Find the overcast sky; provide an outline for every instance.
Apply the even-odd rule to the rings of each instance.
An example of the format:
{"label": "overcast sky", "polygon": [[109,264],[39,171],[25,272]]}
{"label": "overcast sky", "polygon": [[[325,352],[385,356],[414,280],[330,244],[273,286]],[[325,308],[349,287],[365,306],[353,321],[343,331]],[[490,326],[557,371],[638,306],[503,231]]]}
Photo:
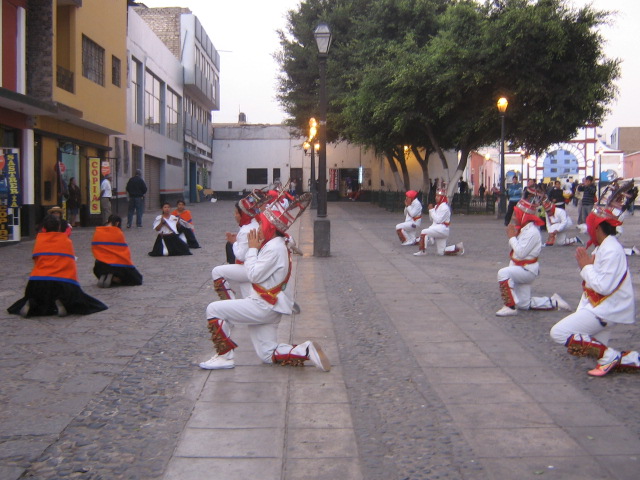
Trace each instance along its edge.
{"label": "overcast sky", "polygon": [[[221,110],[212,114],[215,123],[237,122],[239,112],[246,113],[248,123],[280,123],[286,116],[275,99],[278,70],[278,66],[271,56],[279,47],[276,30],[285,26],[285,12],[298,7],[299,0],[140,0],[149,7],[178,6],[189,8],[199,19],[220,55],[221,59]],[[598,9],[618,11],[613,26],[603,28],[602,32],[607,41],[605,48],[607,56],[622,59],[622,74],[617,83],[620,89],[618,100],[611,105],[612,112],[603,124],[602,132],[608,138],[613,128],[621,126],[640,126],[640,56],[637,52],[640,23],[640,0],[569,0],[575,7],[591,3]]]}

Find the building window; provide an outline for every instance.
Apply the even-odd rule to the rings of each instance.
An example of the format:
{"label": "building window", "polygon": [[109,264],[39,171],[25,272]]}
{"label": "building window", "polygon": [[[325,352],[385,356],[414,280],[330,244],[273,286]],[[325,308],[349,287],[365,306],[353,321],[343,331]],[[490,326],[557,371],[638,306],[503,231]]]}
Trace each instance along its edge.
{"label": "building window", "polygon": [[174,166],[181,167],[182,167],[182,159],[170,156],[167,156],[167,163]]}
{"label": "building window", "polygon": [[132,145],[133,170],[134,171],[138,169],[142,170],[143,156],[143,152],[142,147],[136,145]]}
{"label": "building window", "polygon": [[167,137],[177,141],[180,139],[179,132],[181,112],[180,99],[178,94],[170,89],[167,89]]}
{"label": "building window", "polygon": [[273,180],[271,180],[275,183],[280,181],[281,173],[281,172],[280,168],[274,168],[272,174],[273,172]]}
{"label": "building window", "polygon": [[120,87],[121,85],[121,63],[120,59],[115,56],[112,56],[112,82],[114,86]]}
{"label": "building window", "polygon": [[266,185],[268,182],[268,169],[264,168],[247,168],[247,184],[252,185]]}
{"label": "building window", "polygon": [[150,72],[146,70],[145,75],[145,116],[146,120],[145,124],[147,128],[162,134],[161,123],[162,125],[162,82]]}
{"label": "building window", "polygon": [[133,58],[132,59],[134,65],[132,77],[132,111],[134,122],[142,126],[143,122],[143,96],[142,92],[143,74],[142,63]]}
{"label": "building window", "polygon": [[555,168],[550,168],[550,172],[553,173],[557,173],[557,170],[559,169]]}
{"label": "building window", "polygon": [[104,64],[105,50],[87,37],[83,35],[82,38],[82,52],[83,76],[92,81],[104,87]]}

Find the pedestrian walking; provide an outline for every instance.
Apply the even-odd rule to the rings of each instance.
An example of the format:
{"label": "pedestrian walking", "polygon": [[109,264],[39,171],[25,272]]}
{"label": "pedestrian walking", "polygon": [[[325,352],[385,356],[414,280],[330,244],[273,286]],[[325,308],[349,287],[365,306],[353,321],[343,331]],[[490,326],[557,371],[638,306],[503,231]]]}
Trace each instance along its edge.
{"label": "pedestrian walking", "polygon": [[421,224],[422,212],[422,205],[418,198],[418,192],[413,190],[412,190],[406,192],[404,202],[405,208],[404,207],[405,221],[396,225],[396,231],[402,245],[415,245],[417,241],[416,233]]}
{"label": "pedestrian walking", "polygon": [[136,216],[136,227],[142,227],[142,219],[144,211],[144,197],[147,191],[147,186],[142,176],[142,171],[138,168],[133,176],[129,179],[126,186],[126,190],[129,197],[128,205],[127,228],[131,228],[134,212]]}
{"label": "pedestrian walking", "polygon": [[510,255],[510,265],[499,270],[497,277],[504,306],[496,312],[497,317],[512,316],[517,315],[518,309],[527,310],[537,310],[570,309],[569,305],[556,293],[549,297],[531,297],[531,285],[539,274],[539,267],[538,258],[542,249],[540,227],[543,222],[536,213],[544,195],[541,190],[529,190],[527,199],[521,199],[514,208],[514,224],[507,225],[507,235],[509,239]]}
{"label": "pedestrian walking", "polygon": [[597,358],[597,367],[587,372],[592,376],[602,377],[615,370],[636,372],[640,371],[640,359],[637,351],[619,351],[609,346],[612,331],[617,324],[635,324],[635,302],[633,285],[624,250],[616,237],[616,228],[622,225],[619,216],[629,191],[633,186],[633,181],[628,181],[604,194],[608,200],[602,205],[596,206],[586,219],[589,236],[588,246],[595,245],[594,252],[590,255],[584,247],[579,247],[576,251],[576,258],[583,282],[583,293],[576,311],[563,319],[551,328],[550,335],[554,341],[567,347],[568,353],[578,356],[592,356]]}
{"label": "pedestrian walking", "polygon": [[263,363],[302,367],[305,361],[310,361],[318,368],[324,371],[329,371],[332,365],[319,344],[309,341],[296,345],[277,342],[277,330],[282,315],[293,313],[294,302],[287,287],[292,267],[291,258],[284,239],[285,232],[304,211],[311,201],[311,193],[305,193],[290,203],[285,209],[276,198],[275,205],[267,209],[257,217],[259,228],[250,232],[248,238],[249,248],[244,266],[252,286],[252,293],[245,299],[225,300],[210,303],[206,310],[208,326],[216,354],[208,361],[200,363],[200,368],[212,370],[234,368],[234,349],[239,346],[231,339],[232,328],[241,325],[248,325],[255,352]]}

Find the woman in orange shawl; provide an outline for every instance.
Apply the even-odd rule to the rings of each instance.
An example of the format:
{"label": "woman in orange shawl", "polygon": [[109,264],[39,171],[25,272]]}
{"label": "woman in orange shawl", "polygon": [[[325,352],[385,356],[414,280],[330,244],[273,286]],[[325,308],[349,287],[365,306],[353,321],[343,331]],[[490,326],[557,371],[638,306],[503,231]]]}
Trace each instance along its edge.
{"label": "woman in orange shawl", "polygon": [[55,215],[47,215],[44,219],[42,225],[42,232],[37,235],[33,251],[34,266],[25,290],[25,296],[8,308],[8,313],[19,314],[24,317],[35,316],[49,316],[53,315],[64,316],[68,313],[72,313],[84,315],[106,310],[108,307],[98,300],[84,293],[78,282],[76,260],[72,241],[65,232],[66,222]]}
{"label": "woman in orange shawl", "polygon": [[94,273],[98,279],[98,287],[108,288],[112,285],[141,285],[144,279],[131,260],[131,253],[121,228],[121,216],[111,215],[106,226],[97,226],[92,242],[92,251],[95,258]]}
{"label": "woman in orange shawl", "polygon": [[194,234],[194,227],[191,212],[185,209],[185,203],[182,199],[177,202],[177,207],[171,214],[178,218],[177,226],[177,230],[180,236],[190,248],[194,249],[201,248]]}

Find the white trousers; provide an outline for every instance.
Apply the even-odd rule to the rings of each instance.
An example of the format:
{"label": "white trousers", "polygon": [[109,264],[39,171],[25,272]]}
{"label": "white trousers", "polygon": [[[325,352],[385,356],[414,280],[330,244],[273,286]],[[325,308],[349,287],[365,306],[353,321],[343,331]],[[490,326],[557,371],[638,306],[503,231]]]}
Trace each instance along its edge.
{"label": "white trousers", "polygon": [[[421,235],[425,235],[433,239],[436,246],[436,250],[438,255],[444,255],[447,240],[449,235],[449,231],[448,227],[437,225],[433,225],[421,231]],[[425,241],[425,251],[429,242]]]}
{"label": "white trousers", "polygon": [[531,285],[537,276],[536,274],[528,270],[523,267],[514,265],[500,269],[497,275],[498,282],[508,280],[509,286],[517,308],[525,310],[529,309],[540,310],[549,310],[554,308],[553,304],[550,297],[531,297]]}
{"label": "white trousers", "polygon": [[207,319],[217,318],[222,321],[222,331],[231,339],[232,328],[238,325],[247,325],[252,343],[258,356],[263,363],[272,363],[272,356],[275,352],[283,354],[289,353],[294,347],[288,344],[277,343],[277,330],[282,315],[250,298],[219,301],[210,303],[205,311]]}
{"label": "white trousers", "polygon": [[214,281],[220,278],[224,278],[228,282],[229,286],[233,291],[237,299],[248,297],[252,292],[252,287],[247,275],[245,265],[237,264],[215,266],[212,271],[212,278]]}
{"label": "white trousers", "polygon": [[415,241],[418,229],[420,225],[420,220],[416,221],[403,222],[396,225],[396,231],[401,230],[408,241]]}

